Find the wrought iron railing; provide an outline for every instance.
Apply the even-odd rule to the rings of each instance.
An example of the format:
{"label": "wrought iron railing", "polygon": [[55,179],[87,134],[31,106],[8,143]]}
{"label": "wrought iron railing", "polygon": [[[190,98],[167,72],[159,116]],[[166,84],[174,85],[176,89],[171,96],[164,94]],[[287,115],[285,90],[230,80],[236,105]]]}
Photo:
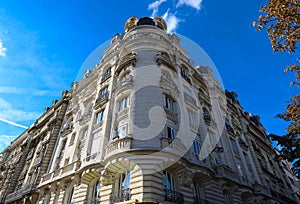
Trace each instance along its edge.
{"label": "wrought iron railing", "polygon": [[198,198],[194,198],[194,204],[208,204],[209,202],[207,200]]}
{"label": "wrought iron railing", "polygon": [[169,189],[164,189],[163,192],[164,196],[164,200],[167,201],[172,202],[181,203],[185,202],[183,200],[183,194]]}
{"label": "wrought iron railing", "polygon": [[107,102],[109,98],[109,92],[107,92],[101,95],[96,99],[95,106],[96,106],[103,103]]}
{"label": "wrought iron railing", "polygon": [[85,201],[84,200],[84,204],[100,204],[100,199],[99,198],[95,198],[93,199],[89,199]]}
{"label": "wrought iron railing", "polygon": [[124,189],[117,193],[112,193],[110,197],[110,202],[111,204],[121,202],[127,201],[131,199],[131,189],[127,188],[129,189]]}

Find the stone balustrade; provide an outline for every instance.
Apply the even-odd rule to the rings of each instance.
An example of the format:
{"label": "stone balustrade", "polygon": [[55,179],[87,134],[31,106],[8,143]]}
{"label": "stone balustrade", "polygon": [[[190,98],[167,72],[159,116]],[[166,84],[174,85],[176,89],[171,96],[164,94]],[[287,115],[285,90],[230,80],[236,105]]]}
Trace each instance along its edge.
{"label": "stone balustrade", "polygon": [[74,162],[69,164],[65,166],[53,171],[53,172],[46,174],[42,177],[42,184],[47,183],[56,179],[61,178],[65,176],[69,175],[73,173],[78,169],[79,169],[81,163],[79,162],[81,161],[76,161]]}
{"label": "stone balustrade", "polygon": [[107,149],[107,154],[108,154],[114,151],[119,150],[127,150],[131,148],[131,144],[133,139],[134,138],[130,137],[126,136],[128,137],[120,138],[114,140],[108,145],[106,151]]}
{"label": "stone balustrade", "polygon": [[180,139],[177,138],[173,139],[164,137],[162,138],[161,139],[161,146],[162,148],[167,150],[172,149],[170,150],[180,151],[178,152],[183,153],[187,152],[187,148],[185,146],[180,140]]}

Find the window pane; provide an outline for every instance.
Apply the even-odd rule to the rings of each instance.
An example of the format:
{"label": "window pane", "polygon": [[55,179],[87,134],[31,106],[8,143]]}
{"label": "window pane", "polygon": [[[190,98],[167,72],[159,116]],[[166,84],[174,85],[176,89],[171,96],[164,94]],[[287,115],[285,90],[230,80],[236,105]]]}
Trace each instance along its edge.
{"label": "window pane", "polygon": [[124,125],[118,128],[118,136],[121,138],[126,136],[127,134],[127,125]]}
{"label": "window pane", "polygon": [[74,188],[72,188],[72,189],[69,193],[68,195],[67,204],[71,204],[72,199],[74,190]]}
{"label": "window pane", "polygon": [[102,110],[98,112],[97,115],[97,121],[96,119],[97,124],[101,122],[103,120],[103,116],[104,110]]}
{"label": "window pane", "polygon": [[200,155],[200,144],[198,140],[194,140],[193,143],[194,150],[195,154]]}
{"label": "window pane", "polygon": [[174,191],[175,187],[175,184],[173,176],[168,172],[167,171],[163,171],[163,176],[164,188],[165,190],[169,190]]}

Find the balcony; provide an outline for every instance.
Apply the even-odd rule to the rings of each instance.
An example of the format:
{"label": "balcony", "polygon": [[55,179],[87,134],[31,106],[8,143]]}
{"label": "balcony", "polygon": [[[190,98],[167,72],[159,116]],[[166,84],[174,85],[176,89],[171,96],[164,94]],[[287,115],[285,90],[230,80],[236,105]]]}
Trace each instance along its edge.
{"label": "balcony", "polygon": [[122,150],[127,150],[131,149],[132,139],[134,138],[126,136],[128,137],[114,139],[107,147],[106,152],[107,150],[107,154],[111,153],[115,151]]}
{"label": "balcony", "polygon": [[156,61],[159,66],[162,64],[163,64],[172,70],[176,72],[175,66],[174,65],[168,55],[167,55],[163,53],[161,54],[157,54],[156,57]]}
{"label": "balcony", "polygon": [[175,123],[179,122],[178,121],[178,118],[177,113],[176,113],[173,111],[165,107],[164,108],[164,109],[166,113],[168,119]]}
{"label": "balcony", "polygon": [[208,200],[196,198],[194,200],[194,204],[209,204]]}
{"label": "balcony", "polygon": [[233,181],[237,181],[236,172],[231,169],[232,168],[224,164],[219,164],[214,166],[217,174],[216,173],[217,177],[221,177],[229,179]]}
{"label": "balcony", "polygon": [[5,203],[9,203],[17,200],[23,197],[24,195],[29,194],[35,189],[35,184],[29,184],[24,187],[18,190],[13,193],[7,195],[5,201]]}
{"label": "balcony", "polygon": [[94,160],[100,153],[101,152],[98,152],[91,155],[88,155],[84,160],[84,161],[89,162],[90,160]]}
{"label": "balcony", "polygon": [[123,190],[122,190],[118,193],[113,194],[115,193],[112,193],[110,196],[110,203],[113,204],[115,203],[127,201],[131,199],[131,189],[125,189]]}
{"label": "balcony", "polygon": [[169,87],[170,88],[177,92],[179,92],[177,86],[173,80],[168,78],[169,77],[167,77],[163,75],[162,74],[160,81],[160,85]]}
{"label": "balcony", "polygon": [[23,189],[20,189],[18,190],[13,193],[7,195],[5,199],[6,204],[7,203],[12,202],[18,199],[22,198],[23,195],[22,192]]}
{"label": "balcony", "polygon": [[80,116],[79,120],[78,120],[80,124],[81,125],[85,123],[90,119],[92,115],[92,111],[90,110],[84,113],[84,114]]}
{"label": "balcony", "polygon": [[184,100],[192,105],[197,106],[196,101],[194,98],[189,95],[185,93],[184,94]]}
{"label": "balcony", "polygon": [[161,137],[161,146],[163,149],[179,151],[180,153],[184,153],[187,152],[187,148],[185,146],[180,140],[181,139],[175,138],[175,139],[163,137],[162,139]]}
{"label": "balcony", "polygon": [[59,178],[61,178],[72,174],[77,170],[80,168],[81,163],[80,161],[76,161],[63,167],[53,171],[53,172],[46,174],[42,177],[42,183],[47,183]]}
{"label": "balcony", "polygon": [[26,160],[30,160],[33,156],[35,151],[35,148],[32,148],[28,154]]}
{"label": "balcony", "polygon": [[121,71],[121,70],[129,66],[133,66],[134,67],[136,63],[137,59],[137,57],[135,53],[130,53],[124,56],[120,59],[117,67],[115,71],[116,74],[117,72],[117,76]]}
{"label": "balcony", "polygon": [[179,203],[183,203],[183,194],[181,193],[179,193],[175,191],[167,189],[164,189],[163,192],[164,196],[164,200],[166,201]]}
{"label": "balcony", "polygon": [[128,114],[129,110],[128,106],[127,108],[124,109],[119,111],[117,114],[117,118],[119,118]]}
{"label": "balcony", "polygon": [[114,84],[113,92],[119,90],[120,88],[129,87],[133,85],[134,79],[133,81],[133,77],[132,75],[128,75],[124,77],[123,78],[116,82],[115,86]]}
{"label": "balcony", "polygon": [[99,96],[96,100],[95,104],[95,108],[97,108],[105,103],[109,100],[109,92],[108,92],[104,93],[104,94]]}
{"label": "balcony", "polygon": [[105,82],[105,81],[111,77],[111,73],[110,72],[103,74],[103,76],[101,78],[101,83]]}
{"label": "balcony", "polygon": [[85,200],[83,204],[100,204],[100,199],[98,198],[94,199],[91,199]]}

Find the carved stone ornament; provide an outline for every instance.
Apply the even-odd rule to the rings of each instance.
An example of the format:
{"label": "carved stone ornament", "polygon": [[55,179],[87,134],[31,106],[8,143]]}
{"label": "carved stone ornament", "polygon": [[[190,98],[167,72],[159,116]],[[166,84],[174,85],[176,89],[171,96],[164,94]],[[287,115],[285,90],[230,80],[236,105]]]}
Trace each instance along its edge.
{"label": "carved stone ornament", "polygon": [[181,173],[178,175],[180,184],[186,187],[191,187],[191,186],[193,182],[193,174],[190,170],[186,170],[186,171]]}
{"label": "carved stone ornament", "polygon": [[77,174],[71,177],[71,179],[72,183],[76,186],[79,186],[81,182],[81,178],[80,175]]}
{"label": "carved stone ornament", "polygon": [[56,194],[57,192],[58,194],[59,189],[57,184],[54,183],[48,186],[48,187],[51,192]]}
{"label": "carved stone ornament", "polygon": [[103,186],[105,186],[111,184],[112,184],[113,180],[113,173],[107,170],[106,170],[101,174],[100,181]]}

